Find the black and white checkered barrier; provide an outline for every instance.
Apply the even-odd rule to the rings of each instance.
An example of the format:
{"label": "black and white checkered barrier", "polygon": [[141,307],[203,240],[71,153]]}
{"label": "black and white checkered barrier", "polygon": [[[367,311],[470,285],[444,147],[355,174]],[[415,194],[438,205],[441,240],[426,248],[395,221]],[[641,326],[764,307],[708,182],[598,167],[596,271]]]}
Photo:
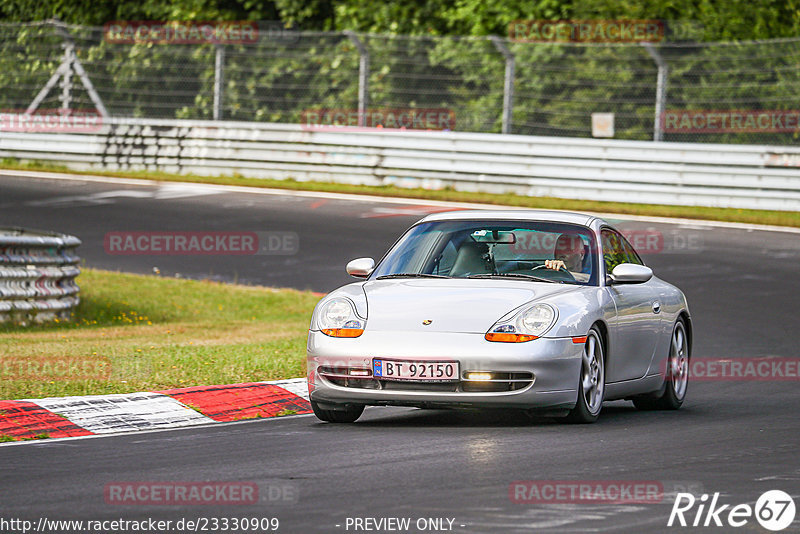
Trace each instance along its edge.
{"label": "black and white checkered barrier", "polygon": [[80,273],[76,251],[81,242],[77,237],[50,232],[34,231],[18,228],[0,228],[0,322],[12,322],[24,324],[36,323],[69,318],[74,307],[79,303],[78,288],[75,279]]}

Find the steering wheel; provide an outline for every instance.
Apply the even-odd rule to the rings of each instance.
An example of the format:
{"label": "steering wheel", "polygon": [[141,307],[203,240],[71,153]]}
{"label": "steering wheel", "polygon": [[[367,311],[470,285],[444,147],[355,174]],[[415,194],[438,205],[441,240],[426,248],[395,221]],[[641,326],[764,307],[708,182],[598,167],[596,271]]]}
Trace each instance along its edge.
{"label": "steering wheel", "polygon": [[[557,269],[551,269],[547,267],[547,266],[543,264],[535,267],[530,270],[535,271],[541,269],[547,269],[553,271],[557,273],[561,276],[562,271],[569,278],[563,277],[569,281],[575,281],[574,277],[570,271],[566,269],[566,266],[561,266]],[[558,278],[560,277],[555,277]]]}

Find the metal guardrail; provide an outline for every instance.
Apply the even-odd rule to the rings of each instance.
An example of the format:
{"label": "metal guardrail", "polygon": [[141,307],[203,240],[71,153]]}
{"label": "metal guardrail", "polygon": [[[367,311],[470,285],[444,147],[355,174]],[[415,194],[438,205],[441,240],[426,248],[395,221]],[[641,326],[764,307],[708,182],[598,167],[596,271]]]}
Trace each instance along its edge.
{"label": "metal guardrail", "polygon": [[12,322],[24,324],[69,318],[72,310],[79,302],[79,289],[74,279],[80,274],[76,249],[82,242],[76,237],[54,233],[25,230],[20,228],[0,228],[0,322]]}
{"label": "metal guardrail", "polygon": [[111,118],[95,133],[58,133],[0,132],[0,158],[48,161],[80,170],[157,170],[204,175],[240,174],[245,177],[308,180],[437,189],[451,187],[460,190],[610,201],[800,211],[800,147],[674,143],[425,131],[402,131],[366,128],[311,128],[295,124]]}

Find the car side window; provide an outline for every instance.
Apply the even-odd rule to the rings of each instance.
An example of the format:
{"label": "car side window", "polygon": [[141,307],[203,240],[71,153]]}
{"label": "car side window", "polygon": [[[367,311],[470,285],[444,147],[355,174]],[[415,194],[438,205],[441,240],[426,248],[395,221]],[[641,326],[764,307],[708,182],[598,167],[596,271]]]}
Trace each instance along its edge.
{"label": "car side window", "polygon": [[625,237],[620,235],[621,243],[622,243],[626,259],[626,263],[630,263],[640,265],[645,265],[641,259],[638,254],[629,242]]}
{"label": "car side window", "polygon": [[622,242],[622,236],[616,232],[609,229],[602,229],[601,236],[603,256],[606,274],[610,274],[616,266],[627,261],[626,256]]}
{"label": "car side window", "polygon": [[624,236],[610,229],[602,229],[601,236],[606,274],[610,274],[616,266],[622,263],[628,263],[644,265],[642,260]]}

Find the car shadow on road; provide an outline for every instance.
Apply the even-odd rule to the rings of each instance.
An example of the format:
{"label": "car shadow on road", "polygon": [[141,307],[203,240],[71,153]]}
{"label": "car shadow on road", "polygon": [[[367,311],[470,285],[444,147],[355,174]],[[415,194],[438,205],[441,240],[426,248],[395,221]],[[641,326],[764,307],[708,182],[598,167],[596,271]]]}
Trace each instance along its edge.
{"label": "car shadow on road", "polygon": [[[516,427],[583,426],[569,424],[564,418],[525,413],[520,410],[424,409],[410,408],[376,408],[367,409],[354,426],[361,427],[380,428],[441,427],[491,428],[502,427],[512,428]],[[637,410],[630,402],[614,402],[605,405],[596,425],[605,426],[628,425],[640,423],[645,426],[653,425],[654,420],[666,422],[694,419],[707,410],[687,408],[676,411],[655,411],[651,412]]]}

